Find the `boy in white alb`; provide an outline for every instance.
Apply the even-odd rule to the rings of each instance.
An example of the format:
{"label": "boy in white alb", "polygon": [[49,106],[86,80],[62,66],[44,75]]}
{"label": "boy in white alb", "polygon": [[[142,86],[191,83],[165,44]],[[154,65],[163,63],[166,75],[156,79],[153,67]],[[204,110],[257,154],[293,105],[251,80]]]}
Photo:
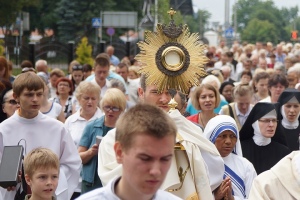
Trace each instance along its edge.
{"label": "boy in white alb", "polygon": [[116,125],[116,141],[114,145],[114,149],[117,161],[122,167],[123,172],[121,177],[116,177],[108,183],[105,187],[91,191],[78,198],[78,200],[94,200],[98,199],[111,200],[129,199],[134,200],[156,200],[160,199],[169,200],[176,200],[180,199],[172,194],[158,189],[163,182],[170,167],[172,158],[174,155],[174,148],[177,129],[171,118],[161,109],[155,106],[146,104],[139,104],[130,109],[120,117]]}
{"label": "boy in white alb", "polygon": [[[43,114],[39,111],[43,98],[44,84],[40,77],[33,73],[23,73],[16,78],[13,84],[13,95],[15,99],[20,105],[20,109],[15,112],[14,115],[0,124],[0,159],[1,159],[4,147],[7,146],[22,145],[24,148],[24,155],[38,147],[43,147],[52,150],[58,157],[60,161],[60,173],[58,186],[56,192],[57,200],[63,200],[70,199],[77,185],[79,177],[79,172],[81,161],[75,145],[70,135],[64,127],[62,123],[55,119],[49,117]],[[19,193],[23,190],[18,183],[17,187],[10,191],[0,188],[4,200],[13,200],[16,194],[16,191],[20,189]]]}

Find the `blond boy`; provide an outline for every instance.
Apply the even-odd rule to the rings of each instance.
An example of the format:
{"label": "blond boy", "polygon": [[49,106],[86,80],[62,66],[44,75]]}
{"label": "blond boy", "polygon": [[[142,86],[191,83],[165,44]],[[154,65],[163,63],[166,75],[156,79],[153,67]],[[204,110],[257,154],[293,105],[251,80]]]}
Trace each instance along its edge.
{"label": "blond boy", "polygon": [[31,151],[25,158],[23,163],[24,167],[25,179],[26,183],[30,186],[32,194],[30,195],[26,195],[25,200],[55,200],[55,191],[57,187],[58,183],[60,166],[58,158],[56,154],[49,149],[45,148],[36,148]]}

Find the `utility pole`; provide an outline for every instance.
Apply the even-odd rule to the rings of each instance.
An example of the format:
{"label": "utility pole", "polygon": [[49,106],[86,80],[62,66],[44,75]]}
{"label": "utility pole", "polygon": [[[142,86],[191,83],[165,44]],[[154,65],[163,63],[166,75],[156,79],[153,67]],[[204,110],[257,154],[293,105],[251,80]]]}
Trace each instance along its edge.
{"label": "utility pole", "polygon": [[203,38],[203,31],[204,33],[202,26],[203,28],[202,14],[201,10],[199,13],[199,30],[200,38]]}
{"label": "utility pole", "polygon": [[237,8],[238,4],[237,0],[235,0],[234,11],[234,37],[236,41],[237,39]]}
{"label": "utility pole", "polygon": [[153,29],[155,29],[152,31],[156,31],[156,27],[158,23],[158,0],[155,0],[155,14],[154,21],[154,25]]}
{"label": "utility pole", "polygon": [[224,25],[225,29],[229,28],[230,24],[230,19],[229,21],[230,17],[230,0],[225,0],[225,15],[224,20],[225,18],[225,23]]}

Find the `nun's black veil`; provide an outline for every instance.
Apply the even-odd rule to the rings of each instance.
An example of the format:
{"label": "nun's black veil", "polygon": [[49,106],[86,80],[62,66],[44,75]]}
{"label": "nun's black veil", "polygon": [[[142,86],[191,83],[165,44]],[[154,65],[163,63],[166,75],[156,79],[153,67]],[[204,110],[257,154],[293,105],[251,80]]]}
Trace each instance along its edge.
{"label": "nun's black veil", "polygon": [[[281,107],[294,97],[300,102],[300,91],[296,89],[290,88],[288,88],[283,91],[278,100],[279,105],[278,118],[280,120],[284,119],[281,113]],[[278,124],[277,127],[275,134],[272,138],[272,140],[282,144],[286,146],[288,146],[288,144],[286,138],[284,134],[280,128],[280,124]]]}
{"label": "nun's black veil", "polygon": [[245,122],[240,131],[240,141],[242,141],[250,139],[254,136],[254,130],[252,126],[253,123],[262,117],[267,114],[274,109],[275,109],[278,114],[279,109],[279,105],[280,104],[276,103],[259,102],[254,106]]}

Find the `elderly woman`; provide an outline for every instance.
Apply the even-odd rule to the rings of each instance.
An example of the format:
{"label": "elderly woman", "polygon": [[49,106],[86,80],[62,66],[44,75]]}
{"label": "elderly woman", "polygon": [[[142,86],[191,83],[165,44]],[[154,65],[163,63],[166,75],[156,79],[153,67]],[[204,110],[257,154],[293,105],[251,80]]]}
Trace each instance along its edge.
{"label": "elderly woman", "polygon": [[243,155],[246,158],[253,164],[256,170],[257,174],[259,174],[271,168],[280,160],[285,156],[290,153],[290,150],[285,146],[271,139],[274,136],[278,121],[277,118],[277,114],[278,104],[274,104],[265,102],[258,102],[253,108],[250,113],[247,119],[240,132]]}
{"label": "elderly woman", "polygon": [[214,111],[215,108],[219,106],[220,100],[220,96],[218,90],[213,86],[209,84],[201,84],[200,86],[196,87],[195,91],[193,93],[192,100],[192,104],[197,110],[201,110],[201,112],[197,113],[186,118],[199,125],[203,129],[204,129],[209,120],[217,115]]}
{"label": "elderly woman", "polygon": [[72,110],[72,99],[73,89],[73,85],[70,79],[63,77],[64,78],[59,78],[56,83],[56,91],[57,97],[56,97],[49,99],[57,103],[58,103],[62,106],[64,113],[65,119],[67,119],[73,113]]}
{"label": "elderly woman", "polygon": [[[100,96],[100,88],[98,85],[91,82],[81,82],[77,88],[76,91],[76,99],[77,99],[79,103],[81,108],[75,113],[68,118],[65,123],[65,126],[68,131],[73,139],[76,146],[79,147],[79,143],[83,133],[84,128],[85,128],[88,123],[89,122],[99,118],[103,116],[103,112],[98,108]],[[74,198],[79,196],[81,192],[81,178],[80,178],[78,186],[75,190],[73,197]]]}
{"label": "elderly woman", "polygon": [[97,172],[98,154],[98,150],[99,144],[96,143],[96,136],[105,136],[109,130],[114,128],[117,120],[120,115],[126,108],[126,100],[125,96],[119,89],[115,88],[109,88],[105,93],[101,101],[100,106],[105,115],[99,118],[88,123],[85,128],[79,143],[78,151],[82,160],[83,167],[82,170],[82,187],[81,192],[82,194],[92,190],[103,186],[100,180]]}
{"label": "elderly woman", "polygon": [[300,106],[300,91],[299,91],[295,89],[286,89],[281,95],[278,100],[278,102],[280,106],[280,113],[279,118],[280,120],[274,137],[273,140],[285,145],[292,151],[299,150],[299,138],[300,128],[299,124]]}
{"label": "elderly woman", "polygon": [[240,145],[238,128],[234,119],[229,116],[224,115],[220,115],[211,119],[208,123],[204,131],[205,137],[215,144],[215,145],[223,159],[224,160],[225,168],[224,180],[216,191],[214,191],[215,199],[224,199],[227,195],[228,199],[233,199],[233,195],[235,200],[240,199],[245,199],[248,197],[252,184],[253,180],[257,175],[255,170],[252,164],[246,159],[242,157],[241,145]]}
{"label": "elderly woman", "polygon": [[18,104],[17,102],[13,97],[13,92],[11,88],[7,88],[9,89],[4,89],[1,94],[0,98],[2,107],[0,114],[0,123],[14,114],[15,110],[19,109],[18,108]]}

